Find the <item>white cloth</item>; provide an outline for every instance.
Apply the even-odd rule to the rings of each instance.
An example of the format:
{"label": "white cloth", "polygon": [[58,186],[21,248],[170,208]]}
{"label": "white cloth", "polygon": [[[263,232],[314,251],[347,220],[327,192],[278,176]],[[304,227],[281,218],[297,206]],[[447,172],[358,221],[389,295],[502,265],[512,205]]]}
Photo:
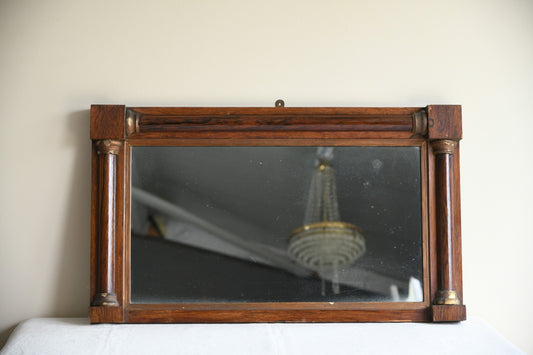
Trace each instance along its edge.
{"label": "white cloth", "polygon": [[104,324],[90,325],[86,318],[37,318],[22,322],[14,331],[1,353],[3,355],[28,354],[129,354],[244,354],[249,355],[272,354],[297,355],[326,354],[330,355],[353,354],[483,354],[523,354],[486,323],[473,317],[466,322],[451,324],[399,323],[355,323],[293,324],[286,323],[264,324],[143,324],[139,325],[125,324],[120,325]]}

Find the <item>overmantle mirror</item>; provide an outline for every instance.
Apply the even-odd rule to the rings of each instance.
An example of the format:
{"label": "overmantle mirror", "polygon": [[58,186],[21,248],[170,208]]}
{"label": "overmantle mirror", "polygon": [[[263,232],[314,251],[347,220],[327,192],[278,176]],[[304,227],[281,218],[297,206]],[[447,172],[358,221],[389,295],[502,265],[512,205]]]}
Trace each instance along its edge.
{"label": "overmantle mirror", "polygon": [[127,107],[120,105],[93,105],[91,111],[91,138],[93,142],[90,322],[94,323],[193,322],[275,322],[404,321],[464,321],[466,312],[462,300],[458,143],[461,138],[461,106],[441,105],[413,108],[289,108],[279,104],[272,108]]}

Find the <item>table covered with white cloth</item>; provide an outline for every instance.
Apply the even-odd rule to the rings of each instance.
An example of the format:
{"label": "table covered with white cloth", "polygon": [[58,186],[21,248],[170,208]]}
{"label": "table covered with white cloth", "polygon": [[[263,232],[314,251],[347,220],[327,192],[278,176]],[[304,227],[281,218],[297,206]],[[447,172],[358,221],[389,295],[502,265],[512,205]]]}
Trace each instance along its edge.
{"label": "table covered with white cloth", "polygon": [[416,323],[345,323],[295,324],[287,323],[251,324],[89,324],[87,318],[35,318],[23,322],[17,326],[2,351],[1,355],[28,354],[218,354],[244,354],[248,355],[271,354],[304,355],[317,354],[339,355],[344,354],[482,354],[522,354],[522,352],[500,335],[485,322],[477,318],[472,318],[462,323],[440,324]]}

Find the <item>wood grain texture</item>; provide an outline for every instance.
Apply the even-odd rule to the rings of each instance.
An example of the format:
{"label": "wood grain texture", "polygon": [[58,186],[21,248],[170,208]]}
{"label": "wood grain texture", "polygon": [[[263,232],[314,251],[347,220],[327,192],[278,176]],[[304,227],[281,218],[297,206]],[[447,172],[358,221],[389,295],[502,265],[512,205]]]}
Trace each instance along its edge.
{"label": "wood grain texture", "polygon": [[385,117],[345,115],[340,116],[334,115],[317,115],[301,117],[287,114],[282,116],[278,114],[270,116],[249,115],[245,116],[230,116],[221,118],[212,116],[141,116],[139,123],[140,132],[153,131],[193,131],[207,128],[212,131],[273,131],[277,130],[292,131],[345,131],[349,130],[360,131],[413,131],[412,120],[410,116],[397,116]]}
{"label": "wood grain texture", "polygon": [[269,131],[224,131],[199,130],[195,131],[169,131],[141,132],[130,136],[131,141],[138,140],[171,140],[194,139],[218,140],[222,143],[225,140],[252,139],[262,140],[266,142],[272,139],[288,139],[293,140],[296,136],[300,139],[399,139],[410,139],[414,134],[410,131],[328,131],[324,130],[310,131],[287,131],[283,130]]}
{"label": "wood grain texture", "polygon": [[92,147],[91,172],[91,232],[90,255],[90,286],[89,305],[94,300],[97,287],[96,285],[97,281],[98,258],[97,245],[99,230],[99,206],[100,202],[99,191],[99,183],[100,169],[99,156],[97,153],[96,142],[93,142]]}
{"label": "wood grain texture", "polygon": [[126,299],[124,290],[126,287],[126,280],[124,275],[125,271],[124,266],[124,261],[126,252],[125,241],[129,236],[126,232],[125,219],[126,221],[126,200],[129,204],[129,195],[125,194],[126,186],[126,177],[129,173],[129,166],[128,155],[126,152],[125,141],[121,146],[116,158],[117,162],[115,198],[116,209],[115,228],[115,243],[116,247],[115,254],[115,290],[118,302],[122,305],[125,305]]}
{"label": "wood grain texture", "polygon": [[453,283],[453,289],[457,291],[460,300],[464,304],[463,291],[462,262],[462,245],[461,222],[461,210],[460,177],[460,147],[458,142],[458,144],[452,158],[453,169],[452,174],[452,179],[453,183],[452,188],[452,198],[453,204],[452,223],[453,227],[452,231],[453,245],[452,249],[453,251],[453,270],[454,274]]}
{"label": "wood grain texture", "polygon": [[[427,107],[395,108],[231,108],[167,107],[129,108],[128,112],[135,112],[126,138],[125,119],[126,108],[121,105],[94,105],[91,109],[91,136],[92,140],[111,139],[123,142],[115,156],[115,189],[114,194],[116,215],[113,223],[115,232],[115,251],[102,251],[107,258],[98,258],[100,247],[97,236],[104,227],[96,221],[103,198],[97,182],[102,169],[95,144],[93,143],[91,263],[91,301],[98,290],[113,283],[120,307],[90,307],[89,316],[92,323],[111,322],[147,323],[152,322],[388,322],[425,321],[457,321],[465,318],[465,306],[431,305],[439,286],[439,278],[462,296],[459,173],[459,150],[448,159],[439,159],[430,143],[436,139],[461,139],[461,106],[433,105]],[[129,303],[130,203],[129,197],[131,146],[148,146],[421,146],[422,201],[424,266],[424,302],[404,303],[340,303],[192,304],[178,305],[172,304],[142,305]],[[447,180],[445,194],[453,203],[444,213],[447,222],[446,235],[451,235],[452,243],[439,247],[438,230],[443,229],[440,221],[442,214],[436,212],[438,201],[442,200],[442,182]],[[114,283],[109,277],[109,271],[102,272],[107,276],[99,280],[100,275],[110,257],[112,261]],[[447,250],[446,262],[437,262],[443,250]],[[421,110],[428,113],[428,122],[420,121],[426,119]],[[427,123],[427,134],[423,123]]]}
{"label": "wood grain texture", "polygon": [[211,116],[221,118],[231,116],[277,116],[275,115],[313,116],[326,115],[339,117],[343,115],[362,115],[379,117],[392,116],[409,116],[424,108],[420,107],[130,107],[129,109],[142,115],[153,116]]}
{"label": "wood grain texture", "polygon": [[[93,143],[93,175],[91,231],[91,306],[89,310],[89,320],[94,323],[105,322],[118,322],[117,309],[120,304],[124,304],[124,290],[123,262],[125,250],[124,245],[124,204],[125,150],[121,141],[106,142],[99,140]],[[106,312],[105,307],[114,309]]]}
{"label": "wood grain texture", "polygon": [[[123,234],[121,226],[123,219],[123,188],[120,182],[125,173],[124,166],[121,160],[123,155],[124,121],[125,105],[91,105],[91,137],[93,141],[92,160],[91,221],[91,282],[89,317],[91,322],[118,322],[123,320],[122,311],[117,311],[119,304],[123,302],[122,285],[124,279],[122,275],[122,264],[123,243],[116,239],[117,234],[123,239]],[[120,286],[117,290],[117,282]]]}
{"label": "wood grain texture", "polygon": [[430,228],[431,227],[429,212],[430,201],[429,198],[429,182],[430,178],[428,162],[428,145],[426,140],[422,140],[421,144],[420,159],[421,192],[421,205],[422,209],[421,213],[422,221],[422,238],[423,276],[423,283],[424,287],[423,298],[425,302],[430,303],[431,297],[431,271],[430,273],[431,257]]}
{"label": "wood grain texture", "polygon": [[437,260],[439,287],[440,290],[453,290],[453,279],[452,242],[453,238],[452,233],[452,210],[451,177],[451,158],[450,154],[438,154],[436,157],[436,203],[437,225],[437,247],[438,255]]}
{"label": "wood grain texture", "polygon": [[431,307],[432,311],[432,322],[455,322],[462,321],[466,320],[466,307],[463,305],[434,305]]}
{"label": "wood grain texture", "polygon": [[124,119],[125,113],[125,105],[91,105],[90,122],[90,138],[93,140],[105,140],[103,139],[122,140],[125,136],[125,123]]}
{"label": "wood grain texture", "polygon": [[427,144],[428,152],[427,158],[428,160],[428,212],[429,234],[428,238],[429,260],[429,268],[428,272],[430,280],[429,287],[430,285],[430,299],[434,300],[438,288],[437,247],[437,217],[435,205],[436,205],[436,189],[435,156],[431,144]]}
{"label": "wood grain texture", "polygon": [[428,136],[430,140],[441,139],[447,139],[458,140],[462,139],[462,126],[461,105],[430,105],[427,107],[428,119]]}
{"label": "wood grain texture", "polygon": [[121,307],[112,307],[106,306],[98,307],[94,306],[89,308],[89,320],[91,324],[98,323],[124,323],[124,309]]}
{"label": "wood grain texture", "polygon": [[285,139],[273,138],[268,139],[254,138],[247,138],[240,136],[239,138],[229,139],[195,138],[185,138],[181,139],[177,138],[166,139],[144,138],[134,138],[128,139],[129,146],[225,146],[390,146],[422,146],[427,140],[419,138],[404,139],[348,138],[295,138],[293,137]]}
{"label": "wood grain texture", "polygon": [[119,199],[121,203],[119,207],[123,214],[123,220],[120,221],[122,228],[120,235],[117,235],[117,243],[122,247],[117,266],[117,278],[121,278],[117,284],[117,289],[118,299],[123,301],[121,304],[125,306],[129,305],[130,295],[130,287],[129,282],[131,269],[130,265],[131,231],[131,206],[130,202],[131,190],[131,174],[129,174],[131,167],[131,148],[126,140],[123,150],[119,156],[119,161],[125,174],[119,175],[119,181],[123,182],[119,187],[118,191],[122,194],[123,198]]}
{"label": "wood grain texture", "polygon": [[454,156],[458,153],[458,141],[445,139],[431,141],[435,160],[435,189],[436,237],[438,290],[434,297],[433,303],[440,305],[445,304],[462,305],[462,275],[460,251],[460,221],[459,179],[454,176],[460,171],[455,166],[459,158]]}
{"label": "wood grain texture", "polygon": [[427,309],[403,310],[390,310],[386,311],[380,310],[257,310],[252,309],[248,310],[223,310],[201,311],[159,310],[144,311],[136,310],[127,310],[125,316],[126,321],[132,323],[147,323],[151,322],[162,323],[236,323],[261,322],[403,322],[416,321],[420,322],[431,321],[431,312]]}
{"label": "wood grain texture", "polygon": [[114,281],[115,250],[115,189],[116,167],[116,156],[112,154],[100,155],[101,180],[99,193],[102,198],[100,200],[100,209],[99,228],[101,232],[98,239],[98,279],[97,286],[99,292],[113,294],[116,298]]}
{"label": "wood grain texture", "polygon": [[303,134],[302,138],[314,138],[325,137],[329,132],[329,138],[353,138],[357,136],[357,132],[370,132],[376,138],[381,138],[386,136],[390,138],[408,138],[415,133],[413,114],[421,108],[290,108],[283,107],[271,108],[251,108],[219,107],[217,108],[131,108],[127,110],[131,115],[136,117],[137,129],[130,134],[131,138],[139,137],[148,138],[209,138],[230,139],[238,136],[252,138],[290,138],[296,132]]}
{"label": "wood grain texture", "polygon": [[96,181],[93,182],[97,187],[94,191],[97,197],[92,200],[95,202],[94,235],[94,247],[92,256],[95,260],[95,288],[92,301],[92,306],[118,306],[117,297],[115,291],[115,275],[116,253],[115,244],[116,222],[116,180],[117,170],[116,157],[121,145],[120,141],[100,140],[95,142],[97,167]]}
{"label": "wood grain texture", "polygon": [[144,304],[138,303],[128,304],[128,309],[137,311],[154,310],[199,311],[228,311],[265,310],[293,311],[296,310],[329,310],[350,311],[357,310],[380,311],[387,310],[396,311],[415,310],[425,309],[430,305],[429,302],[390,302],[386,303],[382,302],[287,302],[274,302],[252,303],[239,302],[231,303],[176,303]]}

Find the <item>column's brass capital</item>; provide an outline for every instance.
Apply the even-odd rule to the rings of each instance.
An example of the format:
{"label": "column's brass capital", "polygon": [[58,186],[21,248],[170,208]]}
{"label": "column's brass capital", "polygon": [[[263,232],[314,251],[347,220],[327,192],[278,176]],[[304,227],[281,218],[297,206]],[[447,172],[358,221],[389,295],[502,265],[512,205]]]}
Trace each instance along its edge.
{"label": "column's brass capital", "polygon": [[122,145],[122,141],[112,140],[100,140],[96,142],[97,152],[99,154],[110,154],[117,155]]}
{"label": "column's brass capital", "polygon": [[456,291],[452,290],[438,290],[435,298],[433,304],[440,305],[460,305],[461,303]]}
{"label": "column's brass capital", "polygon": [[454,154],[455,151],[458,145],[458,142],[454,140],[446,139],[439,139],[441,140],[437,140],[431,141],[431,145],[433,149],[434,154]]}

